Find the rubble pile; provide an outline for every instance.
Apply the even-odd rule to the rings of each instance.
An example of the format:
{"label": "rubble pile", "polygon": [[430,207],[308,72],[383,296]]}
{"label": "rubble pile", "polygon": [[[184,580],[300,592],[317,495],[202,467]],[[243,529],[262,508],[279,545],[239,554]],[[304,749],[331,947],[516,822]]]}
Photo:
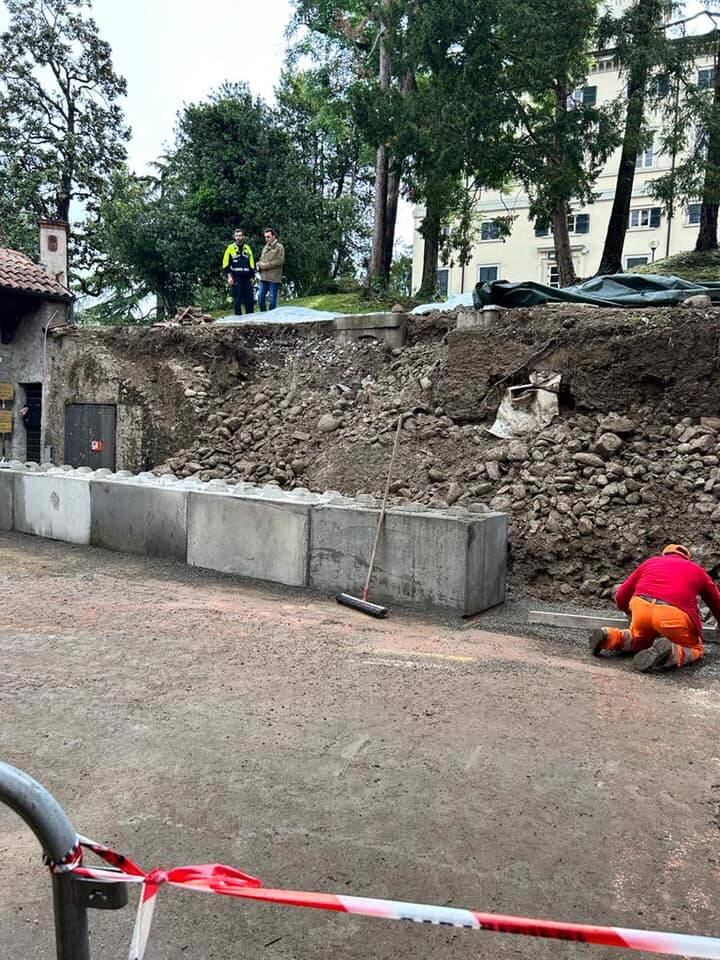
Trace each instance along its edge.
{"label": "rubble pile", "polygon": [[492,419],[484,415],[475,422],[449,416],[442,402],[448,362],[447,319],[444,325],[417,327],[403,350],[366,342],[337,346],[331,336],[266,336],[257,330],[246,342],[255,359],[227,389],[217,389],[217,373],[193,366],[195,381],[184,386],[200,421],[197,437],[155,471],[205,480],[248,481],[381,496],[398,416],[407,412],[391,487],[393,501],[443,507],[502,510],[509,515],[511,571],[531,592],[544,597],[608,598],[612,588],[631,566],[669,541],[690,543],[701,563],[720,572],[720,416],[681,416],[662,392],[658,402],[627,402],[615,411],[589,412],[561,403],[559,415],[547,428],[526,436],[501,441],[487,431]]}
{"label": "rubble pile", "polygon": [[509,512],[514,561],[530,581],[567,598],[580,590],[584,597],[611,597],[612,587],[638,561],[672,541],[690,543],[701,564],[720,570],[720,477],[719,418],[684,419],[674,424],[647,423],[648,410],[638,409],[632,418],[615,414],[590,416],[575,415],[560,419],[529,442],[514,440],[486,450],[482,473],[492,484],[490,507]]}

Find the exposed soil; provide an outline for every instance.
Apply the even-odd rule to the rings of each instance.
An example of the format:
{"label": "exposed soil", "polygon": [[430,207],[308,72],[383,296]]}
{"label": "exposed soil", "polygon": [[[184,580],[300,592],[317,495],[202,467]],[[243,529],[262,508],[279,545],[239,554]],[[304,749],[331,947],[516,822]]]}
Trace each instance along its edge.
{"label": "exposed soil", "polygon": [[[720,551],[720,318],[718,309],[664,308],[623,310],[556,305],[504,312],[486,329],[456,330],[456,313],[411,318],[407,345],[400,351],[371,341],[339,347],[325,323],[294,329],[205,327],[77,332],[74,349],[108,355],[122,372],[124,388],[146,393],[148,460],[159,471],[206,480],[246,481],[381,496],[398,416],[408,412],[390,489],[395,501],[504,510],[510,518],[511,577],[538,595],[605,599],[631,566],[668,542],[687,542],[702,563],[714,570]],[[526,381],[533,370],[561,373],[559,417],[544,431],[510,441],[498,440],[487,432],[505,388]]]}
{"label": "exposed soil", "polygon": [[[256,586],[182,566],[10,534],[0,536],[2,604],[0,608],[0,756],[40,779],[58,797],[79,830],[130,854],[147,868],[220,860],[278,886],[388,897],[561,919],[709,934],[719,930],[718,772],[713,743],[720,734],[714,648],[700,666],[668,676],[633,675],[627,662],[591,659],[580,643],[519,638],[464,625],[424,621],[392,611],[389,621],[370,621],[324,598]],[[608,949],[255,905],[163,888],[156,912],[147,960],[389,958],[560,958],[621,955]],[[13,814],[0,807],[0,938],[3,956],[48,960],[53,955],[50,886],[33,836]],[[125,957],[133,919],[131,907],[117,913],[91,911],[93,957]],[[502,630],[502,607],[489,621]]]}

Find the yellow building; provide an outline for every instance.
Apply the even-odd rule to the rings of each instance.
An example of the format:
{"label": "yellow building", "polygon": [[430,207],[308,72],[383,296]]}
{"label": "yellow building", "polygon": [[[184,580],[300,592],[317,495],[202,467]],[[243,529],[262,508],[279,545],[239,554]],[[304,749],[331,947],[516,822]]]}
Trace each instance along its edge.
{"label": "yellow building", "polygon": [[[493,191],[483,191],[477,204],[478,235],[469,264],[463,267],[451,259],[448,264],[438,264],[438,288],[443,295],[451,296],[470,291],[478,281],[501,279],[512,281],[535,281],[556,286],[558,282],[552,232],[528,218],[529,199],[519,186],[516,191],[503,194]],[[694,247],[699,225],[700,203],[677,204],[670,218],[648,191],[650,182],[671,169],[672,157],[660,151],[660,116],[650,118],[650,126],[656,130],[653,142],[637,158],[629,222],[622,259],[626,269]],[[577,276],[587,278],[595,273],[599,265],[612,206],[621,151],[619,146],[608,160],[596,183],[597,200],[593,204],[573,210],[570,220],[570,242]],[[609,101],[622,94],[627,79],[619,70],[617,58],[611,52],[597,56],[583,88],[572,95],[592,105]],[[422,279],[423,240],[418,231],[425,209],[418,205],[414,209],[413,290],[417,290]],[[714,78],[712,60],[697,62],[695,79],[702,86],[712,86]],[[500,240],[495,218],[515,215],[511,235]]]}

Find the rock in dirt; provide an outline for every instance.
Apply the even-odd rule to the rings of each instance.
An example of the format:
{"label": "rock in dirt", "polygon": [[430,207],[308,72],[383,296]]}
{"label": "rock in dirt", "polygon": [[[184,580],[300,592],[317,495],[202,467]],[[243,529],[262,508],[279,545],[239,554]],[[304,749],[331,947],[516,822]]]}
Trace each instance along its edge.
{"label": "rock in dirt", "polygon": [[596,442],[594,447],[595,451],[598,455],[607,459],[613,456],[622,447],[623,443],[622,439],[615,434],[607,432],[601,435]]}
{"label": "rock in dirt", "polygon": [[686,298],[682,303],[682,306],[694,308],[706,308],[712,306],[712,300],[708,295],[702,294],[697,294]]}
{"label": "rock in dirt", "polygon": [[612,413],[600,419],[599,428],[603,433],[611,433],[619,435],[632,434],[635,430],[635,425],[629,418]]}
{"label": "rock in dirt", "polygon": [[321,433],[331,433],[337,430],[341,422],[330,414],[325,414],[318,419],[317,428]]}
{"label": "rock in dirt", "polygon": [[463,490],[459,483],[453,481],[449,486],[445,499],[449,505],[453,505],[463,494]]}

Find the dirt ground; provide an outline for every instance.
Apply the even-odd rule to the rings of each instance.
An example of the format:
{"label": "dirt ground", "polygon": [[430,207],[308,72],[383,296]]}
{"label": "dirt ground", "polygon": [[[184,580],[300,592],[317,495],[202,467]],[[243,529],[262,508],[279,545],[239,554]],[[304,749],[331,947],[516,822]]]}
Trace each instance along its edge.
{"label": "dirt ground", "polygon": [[[215,861],[230,863],[271,885],[412,900],[568,920],[714,934],[720,932],[717,890],[720,877],[720,709],[717,696],[718,648],[711,648],[706,663],[674,676],[635,676],[626,664],[587,657],[579,638],[502,635],[502,611],[467,624],[422,620],[397,611],[386,622],[368,620],[326,599],[244,583],[177,565],[13,535],[0,535],[0,710],[0,756],[37,777],[58,797],[79,831],[128,853],[146,867]],[[621,956],[611,949],[330,915],[162,890],[148,953],[150,960],[410,958]],[[0,809],[0,940],[3,958],[52,958],[50,891],[34,837],[12,813]],[[91,913],[93,957],[124,957],[129,943],[133,909]]]}

